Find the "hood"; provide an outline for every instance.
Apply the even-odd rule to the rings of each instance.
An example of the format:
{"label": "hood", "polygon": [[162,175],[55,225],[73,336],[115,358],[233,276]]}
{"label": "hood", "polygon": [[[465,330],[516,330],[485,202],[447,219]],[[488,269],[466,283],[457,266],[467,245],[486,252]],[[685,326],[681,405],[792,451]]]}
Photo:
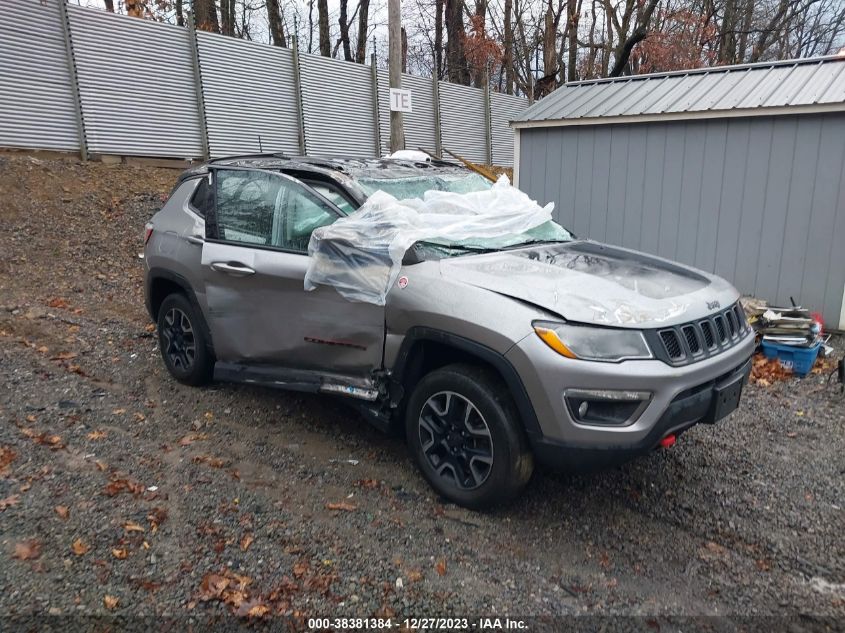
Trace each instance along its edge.
{"label": "hood", "polygon": [[482,288],[535,305],[571,321],[618,327],[654,328],[695,320],[731,304],[738,299],[738,292],[723,279],[664,259],[625,249],[588,241],[577,241],[441,260],[441,273],[449,279]]}

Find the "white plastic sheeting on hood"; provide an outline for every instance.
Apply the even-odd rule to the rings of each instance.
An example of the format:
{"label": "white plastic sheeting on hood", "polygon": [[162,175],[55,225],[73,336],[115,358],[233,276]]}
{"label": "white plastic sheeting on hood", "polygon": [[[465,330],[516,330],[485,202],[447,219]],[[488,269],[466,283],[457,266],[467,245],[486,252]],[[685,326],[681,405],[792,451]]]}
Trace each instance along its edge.
{"label": "white plastic sheeting on hood", "polygon": [[334,224],[316,229],[310,238],[309,247],[310,262],[305,278],[305,290],[312,290],[318,285],[333,285],[341,295],[350,300],[384,305],[388,291],[397,280],[404,255],[415,242],[428,241],[444,244],[465,244],[478,240],[493,240],[512,237],[551,222],[553,202],[541,207],[524,193],[512,186],[503,175],[489,190],[461,194],[441,191],[427,191],[423,199],[398,199],[382,191],[375,192],[355,213],[337,220]]}

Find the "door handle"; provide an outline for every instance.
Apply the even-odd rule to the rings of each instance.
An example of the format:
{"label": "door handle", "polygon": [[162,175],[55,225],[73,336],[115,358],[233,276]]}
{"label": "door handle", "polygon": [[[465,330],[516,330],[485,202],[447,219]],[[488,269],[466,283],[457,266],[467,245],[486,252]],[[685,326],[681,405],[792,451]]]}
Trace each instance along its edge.
{"label": "door handle", "polygon": [[253,274],[257,271],[240,262],[212,262],[210,266],[213,270],[236,277],[245,277]]}
{"label": "door handle", "polygon": [[203,237],[196,235],[189,235],[184,238],[190,243],[198,245],[203,245],[205,241]]}

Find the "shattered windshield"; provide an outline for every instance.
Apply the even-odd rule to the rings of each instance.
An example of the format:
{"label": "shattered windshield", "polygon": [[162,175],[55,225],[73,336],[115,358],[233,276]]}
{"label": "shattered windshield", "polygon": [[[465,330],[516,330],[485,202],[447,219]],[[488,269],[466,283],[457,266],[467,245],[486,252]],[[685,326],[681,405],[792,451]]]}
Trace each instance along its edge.
{"label": "shattered windshield", "polygon": [[373,178],[361,178],[356,181],[368,197],[377,191],[384,191],[399,200],[415,198],[422,199],[427,191],[442,191],[461,194],[489,190],[493,183],[477,173],[467,174],[431,174],[392,178],[377,179]]}
{"label": "shattered windshield", "polygon": [[573,235],[552,219],[535,227],[522,232],[492,238],[473,238],[462,240],[447,241],[443,240],[428,240],[422,243],[434,252],[446,257],[458,256],[472,253],[493,251],[516,247],[529,244],[572,241]]}

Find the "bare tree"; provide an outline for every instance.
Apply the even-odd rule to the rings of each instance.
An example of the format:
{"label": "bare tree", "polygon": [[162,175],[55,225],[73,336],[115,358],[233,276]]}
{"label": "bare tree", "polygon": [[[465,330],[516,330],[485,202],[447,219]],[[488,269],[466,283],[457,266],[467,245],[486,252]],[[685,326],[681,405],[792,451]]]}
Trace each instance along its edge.
{"label": "bare tree", "polygon": [[280,11],[279,0],[266,0],[266,6],[268,17],[268,23],[272,42],[275,46],[282,47],[287,47],[287,44],[284,32],[281,12]]}
{"label": "bare tree", "polygon": [[317,0],[318,16],[319,41],[320,53],[322,56],[331,57],[331,47],[329,25],[329,13],[327,0]]}

